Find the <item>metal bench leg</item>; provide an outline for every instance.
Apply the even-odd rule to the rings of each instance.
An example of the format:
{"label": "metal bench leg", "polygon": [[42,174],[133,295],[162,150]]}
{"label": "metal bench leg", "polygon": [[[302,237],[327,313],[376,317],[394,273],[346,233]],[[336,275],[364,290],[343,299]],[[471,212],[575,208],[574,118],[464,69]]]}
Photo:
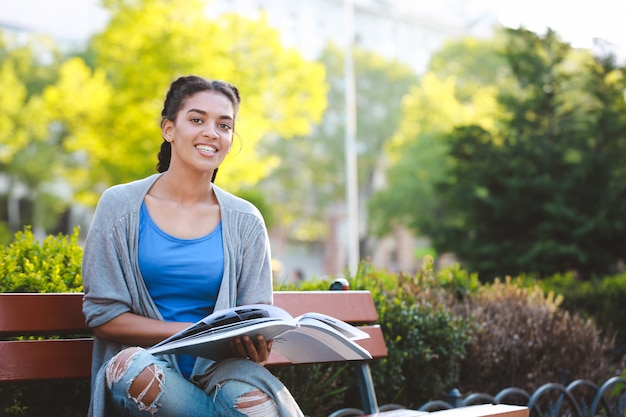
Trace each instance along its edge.
{"label": "metal bench leg", "polygon": [[379,412],[373,381],[368,363],[355,363],[355,369],[362,401],[364,414],[373,414]]}

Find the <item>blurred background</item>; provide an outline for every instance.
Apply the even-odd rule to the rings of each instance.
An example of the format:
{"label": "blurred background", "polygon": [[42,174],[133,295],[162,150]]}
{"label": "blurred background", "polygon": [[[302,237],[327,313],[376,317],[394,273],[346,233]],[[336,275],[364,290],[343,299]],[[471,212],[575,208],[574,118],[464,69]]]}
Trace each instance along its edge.
{"label": "blurred background", "polygon": [[353,254],[387,270],[416,273],[424,255],[433,255],[439,266],[459,262],[485,279],[530,272],[539,276],[569,271],[584,279],[623,271],[626,245],[626,126],[624,69],[626,28],[618,19],[618,2],[448,0],[436,2],[401,0],[103,0],[0,0],[0,237],[4,243],[29,224],[37,236],[72,232],[77,225],[85,235],[96,200],[107,186],[153,174],[160,142],[159,117],[164,94],[173,78],[188,73],[229,80],[240,88],[243,98],[235,147],[217,178],[217,184],[256,203],[267,220],[275,262],[275,279],[281,283],[354,271]]}

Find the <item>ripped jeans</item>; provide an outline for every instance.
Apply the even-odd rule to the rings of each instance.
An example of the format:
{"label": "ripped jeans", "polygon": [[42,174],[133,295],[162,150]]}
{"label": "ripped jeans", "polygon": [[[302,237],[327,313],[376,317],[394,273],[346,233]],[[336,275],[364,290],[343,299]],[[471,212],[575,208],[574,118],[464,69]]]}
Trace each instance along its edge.
{"label": "ripped jeans", "polygon": [[220,362],[212,366],[207,374],[195,378],[196,382],[191,382],[183,377],[167,360],[159,356],[155,356],[140,348],[130,348],[122,351],[109,362],[106,369],[106,378],[111,404],[117,415],[136,417],[143,416],[169,416],[204,417],[210,416],[231,417],[258,417],[303,416],[298,406],[282,383],[262,366],[246,359],[231,359]]}

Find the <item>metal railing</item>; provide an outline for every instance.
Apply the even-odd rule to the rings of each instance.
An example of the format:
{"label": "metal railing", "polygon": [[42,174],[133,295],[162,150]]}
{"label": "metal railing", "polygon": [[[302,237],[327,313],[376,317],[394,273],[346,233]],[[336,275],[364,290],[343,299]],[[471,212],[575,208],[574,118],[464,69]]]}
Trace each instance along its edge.
{"label": "metal railing", "polygon": [[[472,393],[464,397],[458,389],[452,389],[444,400],[429,401],[417,410],[429,412],[482,404],[505,404],[527,406],[531,417],[626,417],[626,378],[620,377],[612,377],[599,386],[591,381],[584,379],[576,380],[566,386],[556,383],[548,383],[541,386],[532,394],[522,389],[514,387],[505,388],[495,395],[480,393]],[[354,408],[346,408],[332,413],[328,417],[348,417],[365,415],[364,411]],[[393,404],[379,406],[380,411],[406,409],[400,405]]]}

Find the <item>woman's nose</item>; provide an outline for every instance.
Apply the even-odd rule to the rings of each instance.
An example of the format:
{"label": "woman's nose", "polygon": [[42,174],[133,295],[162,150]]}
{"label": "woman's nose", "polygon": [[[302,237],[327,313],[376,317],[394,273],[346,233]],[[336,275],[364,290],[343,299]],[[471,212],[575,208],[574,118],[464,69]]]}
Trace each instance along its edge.
{"label": "woman's nose", "polygon": [[205,130],[204,128],[202,132],[203,136],[211,138],[218,138],[218,134],[216,129],[213,127],[209,125],[206,125]]}

